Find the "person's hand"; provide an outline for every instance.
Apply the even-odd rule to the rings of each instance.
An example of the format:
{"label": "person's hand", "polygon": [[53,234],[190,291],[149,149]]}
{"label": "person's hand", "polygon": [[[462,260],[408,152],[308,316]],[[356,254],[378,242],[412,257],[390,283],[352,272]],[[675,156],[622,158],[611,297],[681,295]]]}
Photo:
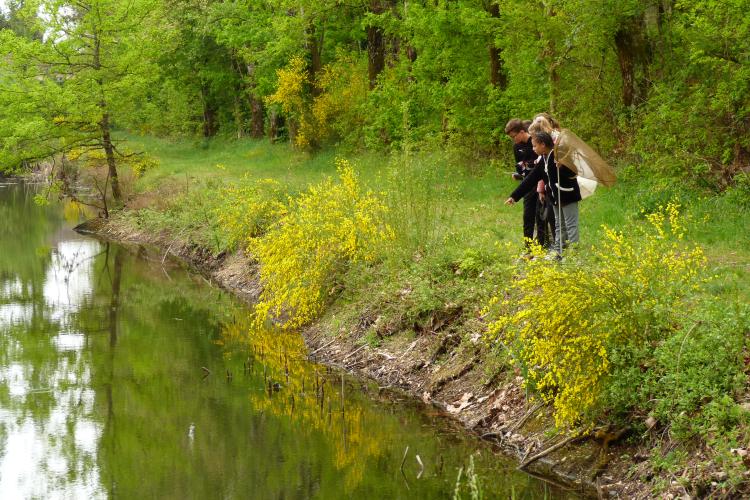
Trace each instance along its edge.
{"label": "person's hand", "polygon": [[512,178],[516,180],[522,180],[523,178],[521,175],[516,172],[512,172],[514,173],[511,173]]}
{"label": "person's hand", "polygon": [[505,205],[507,205],[509,206],[514,204],[515,202],[515,200],[511,197],[510,197],[505,201]]}
{"label": "person's hand", "polygon": [[544,202],[546,198],[546,197],[544,193],[538,193],[539,200],[540,202]]}

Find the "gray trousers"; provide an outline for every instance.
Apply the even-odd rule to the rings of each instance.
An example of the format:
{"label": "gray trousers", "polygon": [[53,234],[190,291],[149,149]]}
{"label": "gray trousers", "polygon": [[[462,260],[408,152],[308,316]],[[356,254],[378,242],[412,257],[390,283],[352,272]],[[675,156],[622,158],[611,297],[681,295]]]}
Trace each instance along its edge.
{"label": "gray trousers", "polygon": [[560,252],[560,232],[562,232],[562,239],[563,247],[567,247],[570,243],[577,243],[579,240],[579,218],[578,201],[562,206],[562,217],[560,217],[560,207],[555,208],[556,230],[554,237],[555,241],[554,247],[556,251]]}

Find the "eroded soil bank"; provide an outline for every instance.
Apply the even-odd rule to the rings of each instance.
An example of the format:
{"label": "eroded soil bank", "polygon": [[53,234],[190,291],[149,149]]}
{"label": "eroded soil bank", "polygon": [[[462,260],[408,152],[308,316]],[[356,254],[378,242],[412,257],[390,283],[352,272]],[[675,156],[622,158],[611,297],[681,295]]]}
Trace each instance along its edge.
{"label": "eroded soil bank", "polygon": [[[489,375],[488,365],[491,361],[478,333],[467,341],[452,332],[451,324],[462,319],[460,312],[448,310],[433,315],[415,326],[416,336],[408,340],[401,336],[385,337],[376,348],[363,341],[361,334],[379,318],[376,310],[363,312],[358,325],[341,326],[337,332],[319,322],[302,331],[312,360],[376,380],[382,388],[399,389],[441,409],[462,423],[469,431],[494,442],[507,453],[516,456],[526,471],[591,497],[647,498],[651,491],[643,481],[649,479],[649,440],[644,440],[643,447],[623,444],[621,439],[627,435],[620,430],[600,429],[592,437],[573,439],[555,434],[549,408],[527,401],[519,374]],[[144,245],[144,253],[150,246],[153,259],[176,257],[208,279],[250,304],[256,300],[260,291],[256,266],[251,259],[241,253],[213,255],[210,250],[174,239],[170,234],[153,234],[135,230],[126,221],[95,219],[80,225],[76,230],[123,243]],[[686,493],[675,479],[668,496],[676,497]]]}

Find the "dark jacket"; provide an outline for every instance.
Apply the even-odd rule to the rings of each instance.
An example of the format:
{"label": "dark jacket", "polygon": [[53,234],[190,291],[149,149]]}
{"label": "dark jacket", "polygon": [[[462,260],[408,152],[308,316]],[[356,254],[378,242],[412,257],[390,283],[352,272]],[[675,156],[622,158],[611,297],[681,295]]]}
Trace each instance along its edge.
{"label": "dark jacket", "polygon": [[[554,154],[550,153],[547,158],[547,165],[545,169],[545,158],[540,157],[535,167],[525,178],[518,187],[513,192],[511,196],[516,202],[528,193],[535,189],[539,180],[544,180],[546,194],[556,207],[558,203],[558,169],[555,163]],[[565,166],[561,166],[559,170],[561,179],[560,188],[560,196],[563,206],[581,200],[580,189],[577,182],[575,173]]]}
{"label": "dark jacket", "polygon": [[516,163],[515,167],[517,173],[523,177],[526,177],[534,169],[536,160],[538,159],[538,155],[533,150],[531,139],[530,136],[527,142],[518,144],[514,143],[513,147],[513,151]]}

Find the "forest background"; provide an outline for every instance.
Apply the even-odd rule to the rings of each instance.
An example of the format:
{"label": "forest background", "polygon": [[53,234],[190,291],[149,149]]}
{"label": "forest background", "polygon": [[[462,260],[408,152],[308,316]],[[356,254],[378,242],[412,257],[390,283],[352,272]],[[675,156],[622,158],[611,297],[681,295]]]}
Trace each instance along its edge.
{"label": "forest background", "polygon": [[[319,320],[331,331],[347,330],[358,342],[375,345],[424,334],[423,324],[449,317],[450,352],[459,352],[483,336],[489,380],[523,374],[527,390],[550,403],[557,428],[580,434],[604,422],[652,433],[652,470],[675,472],[690,486],[717,482],[711,471],[724,470],[717,487],[736,493],[745,481],[748,432],[747,350],[750,244],[745,217],[750,200],[750,0],[547,0],[536,2],[484,1],[354,1],[8,0],[0,17],[0,169],[16,172],[46,164],[51,181],[49,193],[62,192],[136,228],[164,232],[219,254],[229,251],[249,252],[260,264],[264,294],[255,312],[259,320],[286,317],[289,328]],[[559,267],[514,261],[520,251],[520,213],[499,206],[512,188],[510,144],[502,129],[510,117],[527,118],[546,110],[598,150],[618,169],[619,185],[582,203],[583,247]],[[538,304],[577,303],[575,315],[545,309],[545,321],[532,328],[527,317]],[[561,337],[545,343],[549,331],[563,332]],[[659,474],[647,476],[659,488]]]}
{"label": "forest background", "polygon": [[[92,140],[107,113],[110,126],[145,134],[179,136],[287,137],[298,147],[314,149],[336,144],[356,149],[398,149],[407,140],[455,148],[481,159],[506,153],[502,130],[507,117],[529,117],[543,109],[550,112],[610,158],[634,158],[649,174],[666,173],[715,189],[724,189],[749,162],[747,8],[745,1],[562,0],[527,3],[476,1],[399,2],[393,1],[228,2],[134,1],[49,2],[9,0],[3,14],[2,164],[5,168],[67,148]],[[29,78],[37,83],[33,93],[27,87]]]}

